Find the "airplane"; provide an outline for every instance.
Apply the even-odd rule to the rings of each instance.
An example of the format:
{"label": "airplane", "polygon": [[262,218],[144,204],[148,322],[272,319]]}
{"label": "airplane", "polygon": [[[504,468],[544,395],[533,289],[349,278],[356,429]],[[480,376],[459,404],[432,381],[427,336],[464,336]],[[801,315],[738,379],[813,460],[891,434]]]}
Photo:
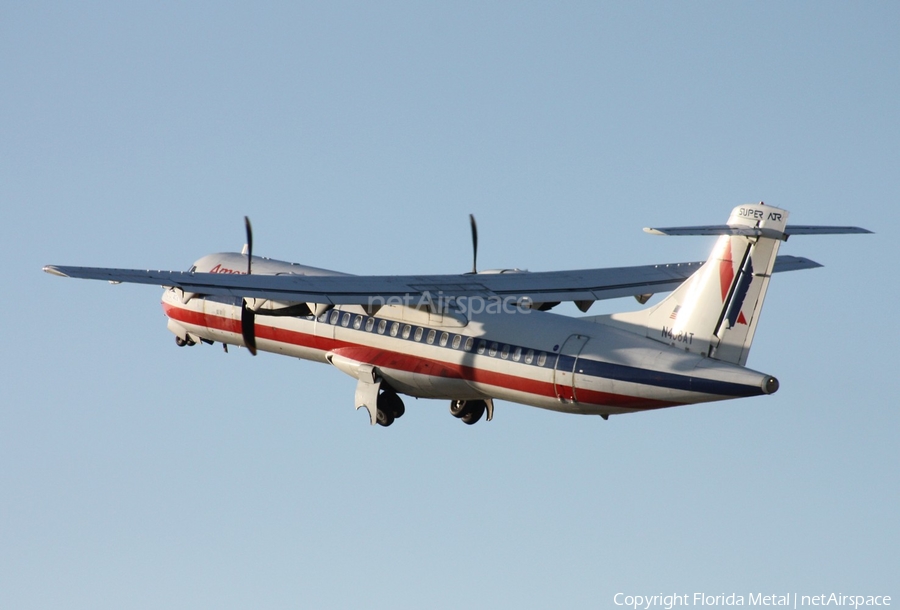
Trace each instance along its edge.
{"label": "airplane", "polygon": [[[253,235],[249,219],[244,217],[247,242],[242,253],[210,254],[196,261],[188,271],[154,271],[48,265],[42,270],[58,276],[164,286],[162,306],[178,346],[216,343],[244,347],[255,356],[258,350],[332,365],[356,380],[354,407],[367,409],[370,423],[387,427],[406,412],[401,395],[450,401],[450,414],[470,425],[493,416],[496,399],[567,413],[608,416],[682,405],[772,394],[780,388],[776,377],[745,367],[771,274],[823,266],[803,257],[778,255],[779,245],[793,235],[872,233],[859,227],[787,225],[788,211],[760,203],[736,206],[725,225],[645,228],[650,234],[719,236],[707,261],[699,262],[534,273],[517,269],[477,271],[477,226],[470,214],[473,249],[473,271],[458,275],[358,276],[252,255]],[[637,311],[582,317],[554,314],[548,310],[564,301],[572,301],[584,314],[595,300],[632,296],[644,305],[653,294],[669,292],[659,303]]]}

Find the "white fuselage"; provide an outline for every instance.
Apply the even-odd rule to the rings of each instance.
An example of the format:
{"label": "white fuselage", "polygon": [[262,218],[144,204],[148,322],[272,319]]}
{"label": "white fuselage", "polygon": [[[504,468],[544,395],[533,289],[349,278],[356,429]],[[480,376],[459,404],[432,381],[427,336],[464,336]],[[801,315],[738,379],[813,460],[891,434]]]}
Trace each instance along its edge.
{"label": "white fuselage", "polygon": [[[314,316],[272,316],[264,305],[256,316],[256,338],[258,350],[331,364],[353,376],[358,363],[372,365],[395,391],[412,396],[456,400],[496,398],[563,412],[603,415],[763,394],[769,377],[750,369],[703,357],[606,324],[533,310],[485,306],[484,311],[449,309],[437,315],[427,309],[387,304],[370,315],[359,305],[338,306]],[[178,289],[166,289],[161,302],[174,332],[231,345],[242,345],[240,297],[187,297]],[[331,271],[254,257],[253,272],[258,274],[340,275]],[[215,254],[200,259],[194,267],[197,272],[237,273],[246,266],[246,257],[238,254]]]}

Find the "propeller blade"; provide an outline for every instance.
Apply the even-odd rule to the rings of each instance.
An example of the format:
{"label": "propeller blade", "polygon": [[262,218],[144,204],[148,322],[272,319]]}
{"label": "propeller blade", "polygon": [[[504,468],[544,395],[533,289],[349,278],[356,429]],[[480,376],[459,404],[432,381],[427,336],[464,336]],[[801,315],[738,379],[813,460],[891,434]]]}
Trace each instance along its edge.
{"label": "propeller blade", "polygon": [[247,274],[251,275],[252,255],[253,246],[252,229],[251,224],[248,216],[244,216],[245,224],[247,244],[247,251],[248,259]]}
{"label": "propeller blade", "polygon": [[473,214],[470,214],[470,222],[472,238],[473,252],[473,261],[472,274],[477,274],[477,260],[478,238],[477,227],[475,219]]}
{"label": "propeller blade", "polygon": [[[255,334],[255,312],[251,309],[247,307],[246,299],[242,299],[241,314],[241,332],[244,343],[249,352],[254,356],[257,354]],[[252,251],[253,247],[252,238],[252,227],[248,216],[244,216],[247,242],[247,274],[250,275],[252,270]]]}
{"label": "propeller blade", "polygon": [[241,331],[245,346],[254,357],[257,353],[255,334],[255,312],[251,309],[247,307],[246,301],[242,301],[241,318]]}

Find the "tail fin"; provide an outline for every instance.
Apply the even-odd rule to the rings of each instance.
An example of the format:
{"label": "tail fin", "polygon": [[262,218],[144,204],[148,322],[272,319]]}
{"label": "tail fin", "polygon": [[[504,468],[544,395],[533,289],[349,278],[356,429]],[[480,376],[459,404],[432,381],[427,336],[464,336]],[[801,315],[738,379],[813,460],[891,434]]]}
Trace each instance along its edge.
{"label": "tail fin", "polygon": [[678,288],[660,303],[645,310],[611,315],[608,319],[609,323],[683,349],[719,360],[744,365],[747,359],[780,243],[784,238],[788,211],[761,204],[739,206],[733,210],[726,227],[685,227],[696,235],[700,228],[720,235],[714,249],[705,264]]}

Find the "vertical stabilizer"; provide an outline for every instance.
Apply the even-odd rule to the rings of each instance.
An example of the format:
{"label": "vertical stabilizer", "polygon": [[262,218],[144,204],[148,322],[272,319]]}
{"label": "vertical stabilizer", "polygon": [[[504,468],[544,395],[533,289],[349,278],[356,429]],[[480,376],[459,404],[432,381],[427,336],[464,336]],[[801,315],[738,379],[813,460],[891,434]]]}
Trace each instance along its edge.
{"label": "vertical stabilizer", "polygon": [[745,365],[780,243],[783,238],[788,212],[763,204],[741,205],[734,209],[708,260],[701,268],[663,301],[645,310],[611,315],[606,322],[689,351],[723,361]]}

